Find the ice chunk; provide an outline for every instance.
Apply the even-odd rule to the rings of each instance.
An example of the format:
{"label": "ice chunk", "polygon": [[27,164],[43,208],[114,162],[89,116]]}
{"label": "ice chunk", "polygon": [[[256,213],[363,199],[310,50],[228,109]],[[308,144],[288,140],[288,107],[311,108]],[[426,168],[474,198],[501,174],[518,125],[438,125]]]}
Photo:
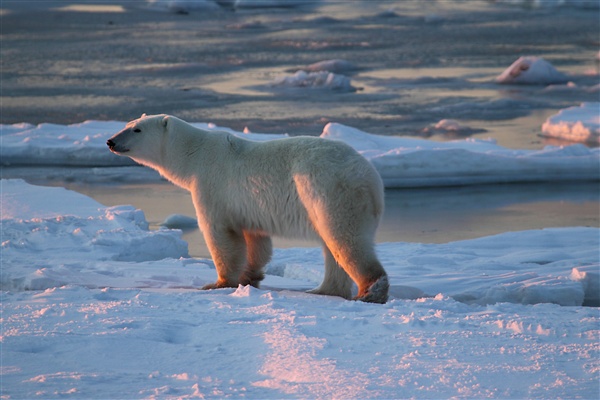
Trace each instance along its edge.
{"label": "ice chunk", "polygon": [[570,278],[574,281],[581,282],[583,285],[585,295],[584,296],[583,305],[587,306],[600,307],[600,264],[596,264],[594,265],[590,265],[573,268]]}
{"label": "ice chunk", "polygon": [[179,214],[171,214],[161,223],[161,227],[162,226],[172,229],[189,229],[198,228],[198,224],[196,218],[194,218]]}
{"label": "ice chunk", "polygon": [[496,79],[497,82],[503,84],[543,84],[564,83],[568,81],[567,76],[556,70],[554,66],[541,58],[532,56],[523,56],[518,59],[500,75]]}
{"label": "ice chunk", "polygon": [[596,144],[600,144],[600,103],[593,102],[583,103],[579,106],[572,107],[561,110],[556,114],[547,119],[542,126],[542,131],[544,136],[558,138],[576,142],[580,142]]}
{"label": "ice chunk", "polygon": [[356,91],[356,88],[351,85],[350,79],[346,76],[325,71],[313,72],[308,72],[301,70],[290,76],[283,76],[275,80],[270,84],[273,86],[299,88],[320,88],[348,92]]}
{"label": "ice chunk", "polygon": [[340,59],[332,59],[330,60],[324,60],[310,65],[306,67],[306,70],[312,72],[326,71],[338,74],[341,73],[345,73],[356,70],[357,68],[354,64],[348,61]]}

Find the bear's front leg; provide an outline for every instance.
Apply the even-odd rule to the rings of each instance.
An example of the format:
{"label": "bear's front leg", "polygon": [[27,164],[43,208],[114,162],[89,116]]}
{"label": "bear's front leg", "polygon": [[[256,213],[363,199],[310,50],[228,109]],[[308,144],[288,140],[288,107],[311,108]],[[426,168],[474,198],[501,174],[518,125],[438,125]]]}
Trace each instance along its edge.
{"label": "bear's front leg", "polygon": [[240,284],[244,285],[250,285],[258,288],[260,287],[260,283],[264,278],[263,267],[270,261],[272,253],[272,243],[271,238],[267,235],[260,233],[244,231],[243,235],[244,235],[247,251],[247,264],[240,278]]}
{"label": "bear's front leg", "polygon": [[212,228],[203,232],[205,240],[216,267],[217,275],[217,282],[203,286],[202,290],[230,287],[237,287],[240,282],[240,277],[246,262],[246,246],[243,234],[232,229],[228,228],[210,227]]}

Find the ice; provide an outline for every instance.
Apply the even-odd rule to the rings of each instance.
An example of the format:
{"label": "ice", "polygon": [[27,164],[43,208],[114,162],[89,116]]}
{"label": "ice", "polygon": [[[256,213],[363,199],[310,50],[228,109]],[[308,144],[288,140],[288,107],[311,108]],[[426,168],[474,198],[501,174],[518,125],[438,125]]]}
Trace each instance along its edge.
{"label": "ice", "polygon": [[600,276],[598,266],[590,265],[585,266],[574,267],[570,277],[573,281],[582,282],[585,294],[584,304],[596,307],[600,307]]}
{"label": "ice", "polygon": [[358,68],[355,64],[343,59],[331,59],[314,63],[306,67],[305,70],[312,72],[316,72],[325,71],[338,74],[351,72],[357,70]]}
{"label": "ice", "polygon": [[[19,180],[2,180],[2,244],[3,266],[1,283],[3,288],[15,290],[52,287],[59,281],[68,285],[70,274],[77,277],[77,283],[87,287],[110,286],[126,287],[163,286],[194,286],[193,282],[205,283],[200,276],[210,281],[214,271],[210,260],[198,261],[205,270],[198,275],[187,267],[196,261],[187,258],[187,244],[181,240],[181,231],[168,229],[149,231],[143,212],[130,206],[105,207],[83,195],[65,189],[34,186]],[[599,231],[595,228],[564,228],[501,234],[493,237],[441,245],[424,245],[391,243],[378,245],[378,253],[388,270],[393,287],[397,285],[403,287],[397,292],[421,292],[428,295],[443,293],[467,303],[488,304],[504,301],[527,304],[547,302],[565,305],[582,305],[585,297],[594,298],[594,270],[585,269],[592,265],[598,266]],[[323,275],[321,250],[315,249],[277,249],[267,271],[269,275],[301,282],[303,287],[318,286]],[[178,215],[168,217],[164,225],[183,227],[196,223],[194,219]],[[155,266],[161,263],[171,265],[170,271],[157,272]],[[123,282],[117,285],[111,277],[117,269]],[[86,281],[86,276],[105,278]],[[172,276],[162,282],[158,275]]]}
{"label": "ice", "polygon": [[105,207],[86,196],[61,188],[50,188],[31,186],[20,180],[1,180],[2,204],[2,267],[0,286],[3,290],[36,290],[67,284],[73,276],[75,281],[85,286],[96,287],[104,285],[101,278],[112,274],[97,270],[95,263],[107,261],[136,262],[159,260],[166,258],[188,257],[187,243],[181,239],[181,231],[175,230],[150,231],[143,212],[130,206]]}
{"label": "ice", "polygon": [[470,139],[440,143],[426,140],[370,135],[356,129],[331,122],[325,127],[321,137],[346,141],[369,159],[379,172],[386,187],[416,187],[479,184],[483,183],[552,181],[589,179],[598,180],[600,155],[599,149],[589,149],[581,145],[564,147],[547,147],[542,150],[510,150],[497,145],[494,141]]}
{"label": "ice", "polygon": [[[378,136],[336,123],[329,123],[324,128],[320,137],[345,141],[372,162],[381,175],[387,187],[423,187],[491,183],[580,181],[600,179],[600,149],[594,149],[579,145],[560,147],[548,146],[540,150],[527,150],[509,149],[498,145],[492,140],[465,139],[443,142],[392,136]],[[26,124],[0,125],[2,144],[0,154],[3,165],[12,167],[17,175],[20,171],[14,167],[27,166],[26,173],[42,176],[55,173],[43,166],[83,166],[94,167],[109,166],[113,168],[69,169],[63,171],[69,179],[93,182],[118,181],[150,181],[159,179],[158,174],[145,168],[124,171],[123,167],[134,165],[128,158],[115,156],[106,148],[106,140],[124,127],[124,122],[87,121],[81,124],[65,125],[43,124],[36,126]],[[206,123],[192,123],[199,128],[228,132],[251,140],[264,141],[285,138],[285,134],[244,133]],[[446,130],[456,127],[467,131],[471,129],[449,120],[442,120],[436,125]],[[590,113],[595,103],[588,103],[583,123],[588,124],[595,117]],[[37,169],[30,168],[37,165]]]}
{"label": "ice", "polygon": [[121,122],[88,121],[80,124],[64,125],[50,124],[46,123],[35,126],[28,124],[0,125],[0,132],[2,143],[0,154],[3,165],[36,165],[105,166],[132,165],[135,164],[104,150],[106,146],[106,140],[116,132],[122,129],[125,124]]}
{"label": "ice", "polygon": [[292,75],[282,76],[274,80],[271,84],[272,87],[297,88],[327,89],[332,90],[346,92],[351,92],[356,91],[356,88],[351,85],[351,81],[347,76],[326,71],[308,72],[301,70]]}
{"label": "ice", "polygon": [[194,218],[179,214],[171,214],[161,223],[161,227],[162,226],[172,229],[186,229],[197,228],[198,226],[197,220]]}
{"label": "ice", "polygon": [[146,0],[151,8],[166,10],[176,13],[182,13],[186,14],[195,11],[211,11],[218,10],[222,8],[228,9],[243,8],[259,8],[282,7],[294,7],[309,3],[307,0]]}
{"label": "ice", "polygon": [[[1,283],[2,288],[11,290],[42,289],[73,283],[89,287],[113,286],[120,287],[172,287],[201,285],[212,280],[215,274],[210,260],[198,260],[202,272],[188,267],[196,262],[188,258],[186,243],[181,240],[181,231],[168,229],[149,231],[143,212],[130,206],[105,207],[83,195],[65,189],[34,186],[19,180],[2,180],[2,245],[3,265]],[[595,228],[563,228],[501,234],[492,237],[440,245],[424,245],[391,243],[378,245],[378,254],[389,273],[393,291],[403,298],[419,293],[432,296],[441,293],[470,304],[490,304],[505,302],[528,304],[549,303],[564,305],[582,305],[585,299],[597,302],[597,282],[599,231]],[[304,249],[278,249],[267,269],[268,275],[299,282],[303,288],[317,287],[323,277],[322,256],[320,248]],[[183,228],[197,223],[193,218],[172,214],[163,225]],[[275,287],[268,278],[264,284]],[[123,283],[116,283],[115,278],[121,279]],[[161,263],[171,267],[160,268]]]}
{"label": "ice", "polygon": [[518,59],[501,74],[496,79],[497,83],[508,84],[547,84],[564,83],[568,81],[567,76],[555,69],[555,67],[542,58],[531,56],[523,56]]}
{"label": "ice", "polygon": [[593,144],[600,144],[600,103],[591,102],[589,103],[583,103],[579,106],[571,107],[561,110],[556,114],[548,118],[542,127],[543,136],[559,138],[576,142],[581,142]]}
{"label": "ice", "polygon": [[515,5],[523,7],[542,8],[546,8],[565,7],[563,6],[594,10],[600,8],[600,4],[594,0],[492,0],[498,3],[511,5]]}
{"label": "ice", "polygon": [[596,397],[599,388],[597,374],[600,369],[597,308],[580,305],[598,305],[599,228],[569,228],[514,232],[479,239],[442,244],[388,243],[377,245],[377,251],[391,278],[390,301],[383,306],[303,293],[318,284],[323,272],[321,251],[317,248],[276,249],[262,288],[244,287],[206,291],[195,290],[217,277],[211,260],[189,258],[179,230],[148,231],[143,213],[128,206],[106,207],[82,195],[64,189],[29,185],[21,180],[2,180],[2,272],[0,276],[2,303],[2,396],[6,398],[157,398],[333,398],[394,398],[398,396],[420,398],[486,397],[503,398]]}
{"label": "ice", "polygon": [[217,10],[221,7],[213,0],[148,0],[150,7],[157,9],[165,9],[171,12],[178,13],[186,13],[197,10],[203,11],[210,10]]}

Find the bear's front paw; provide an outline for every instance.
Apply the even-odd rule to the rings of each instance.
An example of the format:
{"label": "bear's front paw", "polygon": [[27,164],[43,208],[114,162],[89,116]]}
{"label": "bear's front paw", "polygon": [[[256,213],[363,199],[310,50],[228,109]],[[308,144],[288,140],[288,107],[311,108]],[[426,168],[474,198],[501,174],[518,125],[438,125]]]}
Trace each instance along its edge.
{"label": "bear's front paw", "polygon": [[240,279],[240,284],[243,286],[250,285],[256,288],[260,288],[260,283],[264,278],[264,273],[261,271],[246,271],[242,276]]}
{"label": "bear's front paw", "polygon": [[224,288],[229,288],[236,287],[239,285],[228,284],[230,283],[224,282],[218,282],[217,280],[217,282],[205,285],[200,289],[203,290],[208,290]]}

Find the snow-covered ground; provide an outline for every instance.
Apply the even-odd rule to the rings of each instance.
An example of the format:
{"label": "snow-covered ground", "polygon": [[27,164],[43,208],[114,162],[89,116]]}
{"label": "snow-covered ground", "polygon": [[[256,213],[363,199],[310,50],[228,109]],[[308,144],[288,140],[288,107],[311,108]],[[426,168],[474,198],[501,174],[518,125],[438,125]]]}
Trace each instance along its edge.
{"label": "snow-covered ground", "polygon": [[[589,148],[581,144],[566,146],[547,146],[541,150],[527,150],[509,149],[498,145],[492,140],[467,139],[445,142],[373,135],[354,128],[330,122],[324,127],[321,137],[344,141],[352,146],[373,163],[381,175],[387,187],[414,187],[460,185],[488,183],[580,181],[600,179],[600,149]],[[123,127],[126,122],[109,122],[89,121],[81,124],[69,125],[41,124],[37,126],[26,124],[0,125],[1,142],[0,156],[4,165],[18,166],[47,165],[99,167],[120,167],[134,165],[128,158],[115,156],[106,149],[106,140]],[[158,179],[157,175],[146,169],[138,168],[133,172],[125,173],[120,168],[96,168],[92,170],[81,170],[79,175],[71,178],[92,182],[106,180],[130,180],[134,181]],[[564,114],[568,123],[586,126],[594,133],[597,129],[597,108],[600,103],[591,103],[577,113],[578,119],[573,119],[572,114]],[[225,130],[252,140],[271,140],[287,136],[281,135],[236,132],[229,129],[216,127],[212,124],[195,123],[199,128]],[[555,129],[557,136],[563,135],[572,139],[577,138],[568,131]],[[554,125],[561,125],[563,120],[560,115],[551,119]],[[35,174],[45,174],[43,168]]]}
{"label": "snow-covered ground", "polygon": [[599,388],[600,359],[598,297],[600,231],[595,228],[569,228],[507,233],[487,238],[436,245],[392,243],[378,245],[377,251],[391,278],[391,300],[384,306],[306,294],[302,291],[317,285],[322,277],[321,256],[318,248],[276,250],[261,290],[248,287],[210,291],[195,290],[216,277],[211,260],[187,258],[187,247],[178,230],[149,231],[142,212],[125,206],[108,208],[78,193],[59,188],[33,186],[19,180],[2,180],[2,367],[2,398],[275,398],[596,398]]}

